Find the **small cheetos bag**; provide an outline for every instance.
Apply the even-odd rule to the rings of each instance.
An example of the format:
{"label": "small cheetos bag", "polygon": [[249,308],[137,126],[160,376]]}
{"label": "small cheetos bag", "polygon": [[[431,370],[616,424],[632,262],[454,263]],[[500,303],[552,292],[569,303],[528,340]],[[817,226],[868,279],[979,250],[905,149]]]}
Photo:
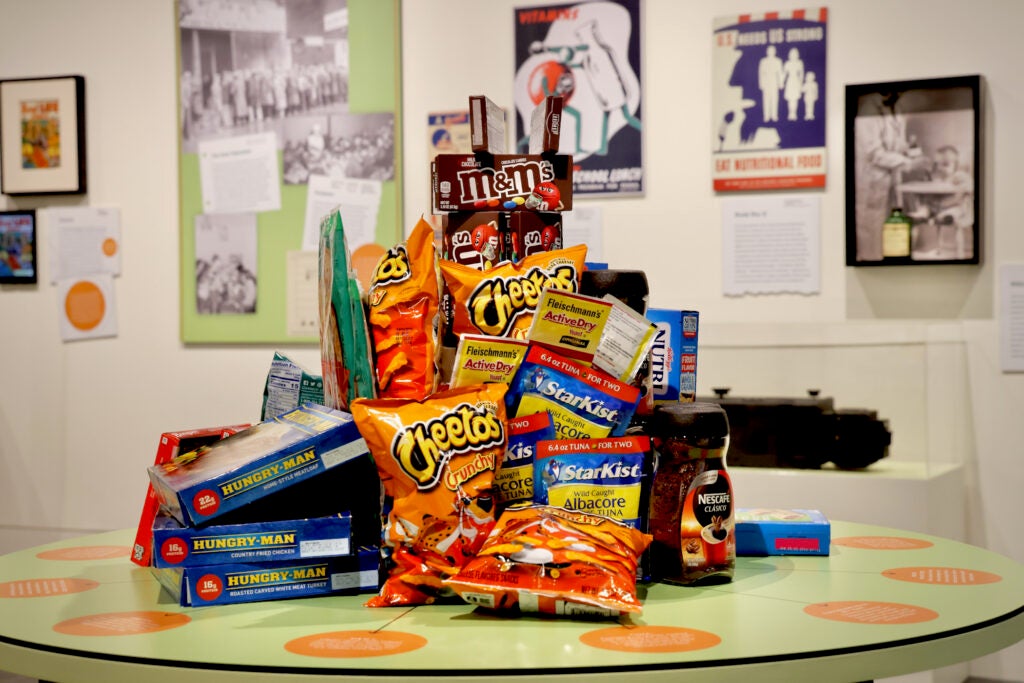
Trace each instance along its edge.
{"label": "small cheetos bag", "polygon": [[438,286],[432,228],[421,218],[406,242],[389,249],[381,258],[373,274],[369,294],[369,322],[376,361],[375,365],[378,397],[422,399],[435,389],[435,321],[438,311]]}
{"label": "small cheetos bag", "polygon": [[442,582],[443,578],[454,575],[478,551],[495,521],[494,475],[506,448],[504,396],[507,387],[497,383],[460,388],[432,395],[422,401],[403,399],[357,399],[350,405],[357,427],[368,445],[379,472],[386,495],[393,500],[384,528],[382,545],[392,554],[390,574],[379,594],[366,604],[371,607],[428,604],[440,597],[454,595]]}
{"label": "small cheetos bag", "polygon": [[571,248],[534,254],[517,263],[508,262],[500,264],[486,271],[482,271],[452,262],[442,261],[440,266],[444,280],[453,300],[451,310],[445,312],[449,332],[454,335],[474,334],[525,339],[530,327],[544,288],[577,292],[587,250],[586,245],[578,245]]}

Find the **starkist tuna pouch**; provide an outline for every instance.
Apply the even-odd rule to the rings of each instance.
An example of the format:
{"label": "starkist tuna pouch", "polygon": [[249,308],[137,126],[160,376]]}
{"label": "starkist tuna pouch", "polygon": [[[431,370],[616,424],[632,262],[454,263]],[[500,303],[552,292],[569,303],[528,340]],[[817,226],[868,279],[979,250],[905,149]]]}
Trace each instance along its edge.
{"label": "starkist tuna pouch", "polygon": [[558,439],[600,438],[623,435],[629,424],[640,398],[640,390],[593,368],[584,367],[542,347],[532,345],[509,387],[507,402],[511,413],[518,417],[543,412],[551,413]]}
{"label": "starkist tuna pouch", "polygon": [[351,406],[355,421],[373,456],[386,493],[393,501],[383,532],[383,544],[391,554],[392,567],[379,595],[367,602],[370,607],[425,604],[452,593],[442,585],[442,577],[450,576],[475,555],[495,521],[494,474],[504,455],[506,443],[504,397],[506,385],[488,384],[450,390],[432,395],[422,401],[402,399],[358,399]]}
{"label": "starkist tuna pouch", "polygon": [[369,322],[376,361],[375,370],[379,397],[422,399],[435,389],[435,320],[438,309],[438,291],[432,228],[421,218],[406,242],[390,249],[381,257],[372,276],[369,297]]}
{"label": "starkist tuna pouch", "polygon": [[496,477],[499,500],[499,507],[533,500],[534,492],[534,459],[537,442],[556,439],[553,422],[550,415],[545,412],[507,420],[507,445],[503,460]]}
{"label": "starkist tuna pouch", "polygon": [[445,322],[452,334],[482,334],[499,337],[525,338],[530,327],[542,293],[545,288],[577,292],[586,254],[586,245],[578,245],[571,248],[535,254],[517,263],[506,262],[486,271],[480,271],[460,264],[441,261],[441,271],[453,301],[452,310],[446,313],[450,318]]}
{"label": "starkist tuna pouch", "polygon": [[644,472],[644,461],[649,449],[649,439],[645,436],[627,436],[618,438],[542,441],[537,444],[534,457],[534,501],[539,504],[552,505],[566,509],[605,516],[635,528],[640,528],[641,485]]}

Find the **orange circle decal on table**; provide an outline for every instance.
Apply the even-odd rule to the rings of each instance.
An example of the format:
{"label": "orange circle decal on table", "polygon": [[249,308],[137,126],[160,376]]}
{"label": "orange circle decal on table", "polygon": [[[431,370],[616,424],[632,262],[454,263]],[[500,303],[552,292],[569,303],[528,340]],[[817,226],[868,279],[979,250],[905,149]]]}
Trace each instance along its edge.
{"label": "orange circle decal on table", "polygon": [[119,558],[125,558],[129,556],[130,550],[127,546],[82,546],[78,547],[63,548],[44,551],[37,553],[36,558],[47,560],[63,560],[78,561],[99,560]]}
{"label": "orange circle decal on table", "polygon": [[896,625],[925,622],[938,618],[939,614],[930,609],[908,604],[868,601],[837,601],[809,605],[803,609],[809,615],[830,620],[851,623]]}
{"label": "orange circle decal on table", "polygon": [[892,579],[916,583],[940,585],[976,585],[993,583],[1001,581],[1002,577],[996,574],[971,569],[947,567],[903,567],[884,570],[881,575]]}
{"label": "orange circle decal on table", "polygon": [[191,618],[185,614],[154,611],[135,611],[131,612],[118,612],[89,615],[60,622],[53,627],[54,631],[67,635],[88,636],[109,636],[132,635],[157,632],[180,627],[190,622]]}
{"label": "orange circle decal on table", "polygon": [[103,241],[102,246],[102,252],[105,256],[110,257],[114,256],[117,252],[118,248],[118,244],[116,240],[108,237]]}
{"label": "orange circle decal on table", "polygon": [[42,578],[5,582],[0,584],[0,598],[26,598],[45,597],[78,593],[93,589],[99,586],[98,582],[86,579],[70,578]]}
{"label": "orange circle decal on table", "polygon": [[385,248],[378,244],[374,243],[369,243],[360,246],[351,254],[351,267],[356,273],[358,279],[365,292],[369,290],[372,276],[380,259],[386,252]]}
{"label": "orange circle decal on table", "polygon": [[625,627],[621,626],[597,629],[586,633],[580,636],[580,642],[599,649],[629,652],[659,653],[692,651],[709,648],[720,644],[721,638],[713,633],[687,628],[654,625],[648,626]]}
{"label": "orange circle decal on table", "polygon": [[925,540],[906,537],[867,536],[859,537],[832,538],[832,544],[851,548],[881,550],[903,550],[922,549],[932,547],[933,543]]}
{"label": "orange circle decal on table", "polygon": [[414,651],[426,645],[427,639],[415,634],[393,631],[380,631],[351,630],[321,633],[303,637],[287,642],[284,647],[289,652],[300,655],[331,658],[354,658],[384,656]]}
{"label": "orange circle decal on table", "polygon": [[104,317],[106,302],[102,291],[94,282],[80,281],[72,285],[67,292],[64,304],[66,315],[72,326],[81,331],[89,331],[98,326]]}

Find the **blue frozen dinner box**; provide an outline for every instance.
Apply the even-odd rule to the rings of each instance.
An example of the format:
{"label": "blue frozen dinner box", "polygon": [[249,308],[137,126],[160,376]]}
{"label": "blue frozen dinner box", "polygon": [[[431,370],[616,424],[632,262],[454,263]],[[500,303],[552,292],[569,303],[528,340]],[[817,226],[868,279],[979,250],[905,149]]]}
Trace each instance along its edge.
{"label": "blue frozen dinner box", "polygon": [[298,560],[255,563],[227,564],[196,567],[149,568],[155,578],[181,606],[195,607],[336,594],[355,594],[363,592],[375,592],[379,586],[379,550],[375,547],[359,547],[354,555],[307,560]]}
{"label": "blue frozen dinner box", "polygon": [[147,470],[157,498],[169,514],[186,526],[201,526],[245,505],[282,489],[318,476],[327,470],[366,455],[368,450],[350,414],[308,403],[296,409],[244,430],[204,448],[179,455],[167,463],[152,466]]}
{"label": "blue frozen dinner box", "polygon": [[184,526],[168,515],[159,515],[153,523],[153,565],[157,567],[185,567],[223,564],[318,558],[352,554],[350,514],[344,513],[327,517],[243,524],[211,525],[198,529]]}
{"label": "blue frozen dinner box", "polygon": [[738,508],[735,514],[736,553],[741,556],[788,555],[828,555],[830,544],[830,522],[819,510],[796,509]]}

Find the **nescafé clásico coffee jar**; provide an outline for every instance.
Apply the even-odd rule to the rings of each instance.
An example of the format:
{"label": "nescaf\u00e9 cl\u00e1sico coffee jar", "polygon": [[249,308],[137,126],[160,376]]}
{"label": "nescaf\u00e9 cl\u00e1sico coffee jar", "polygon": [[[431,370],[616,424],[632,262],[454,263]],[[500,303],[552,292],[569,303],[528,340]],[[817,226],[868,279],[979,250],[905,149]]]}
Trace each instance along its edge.
{"label": "nescaf\u00e9 cl\u00e1sico coffee jar", "polygon": [[676,403],[657,406],[648,427],[658,458],[651,491],[649,530],[653,537],[651,548],[651,567],[653,578],[667,583],[686,584],[724,582],[731,580],[735,565],[734,509],[731,482],[725,467],[730,428],[726,414],[719,405],[711,403]]}

